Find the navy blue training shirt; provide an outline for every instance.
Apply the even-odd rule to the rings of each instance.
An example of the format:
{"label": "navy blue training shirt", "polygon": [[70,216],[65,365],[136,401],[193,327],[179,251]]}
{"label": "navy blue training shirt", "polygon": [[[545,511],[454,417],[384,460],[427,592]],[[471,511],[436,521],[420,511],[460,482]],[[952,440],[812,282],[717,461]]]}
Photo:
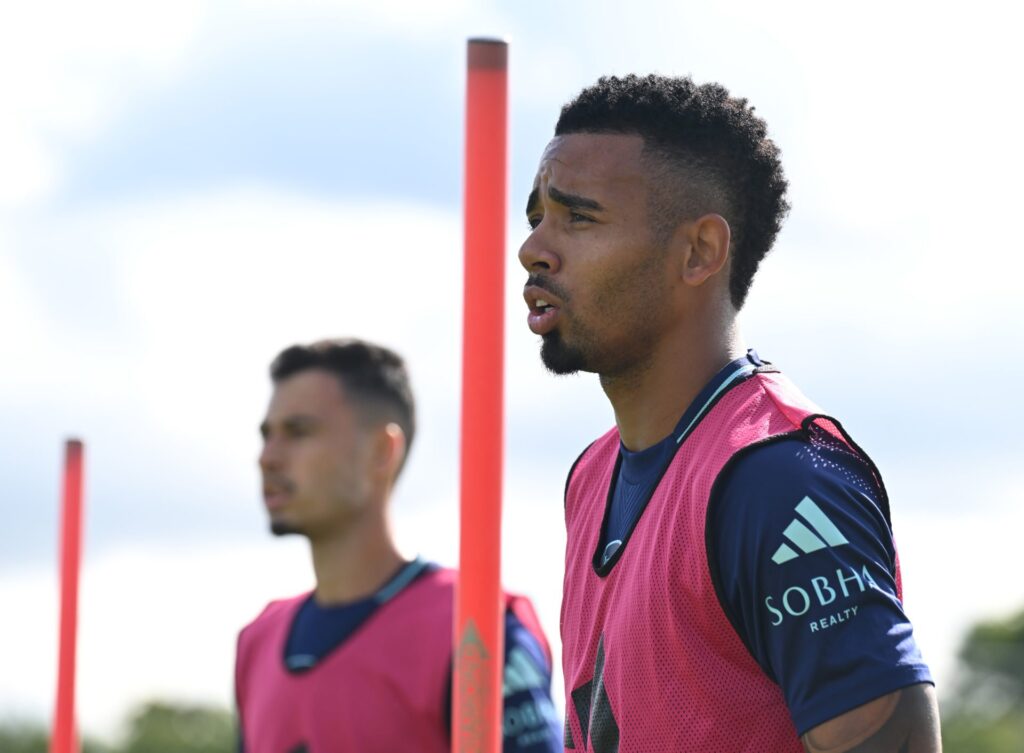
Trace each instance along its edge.
{"label": "navy blue training shirt", "polygon": [[884,494],[867,463],[824,429],[813,428],[804,436],[769,442],[746,453],[721,477],[711,511],[712,549],[708,554],[728,616],[760,665],[781,687],[799,734],[860,705],[905,686],[933,680],[913,637],[912,626],[896,596],[894,543],[883,507]]}
{"label": "navy blue training shirt", "polygon": [[[723,470],[709,503],[708,561],[723,608],[739,635],[763,670],[781,687],[796,728],[801,735],[813,727],[873,699],[903,687],[933,680],[913,638],[911,625],[895,595],[895,552],[883,492],[868,462],[823,429],[813,428],[747,449]],[[621,461],[608,514],[604,560],[608,560],[634,526],[679,445],[720,394],[764,365],[753,350],[745,357],[731,362],[708,383],[683,415],[671,437],[636,454],[620,446]]]}

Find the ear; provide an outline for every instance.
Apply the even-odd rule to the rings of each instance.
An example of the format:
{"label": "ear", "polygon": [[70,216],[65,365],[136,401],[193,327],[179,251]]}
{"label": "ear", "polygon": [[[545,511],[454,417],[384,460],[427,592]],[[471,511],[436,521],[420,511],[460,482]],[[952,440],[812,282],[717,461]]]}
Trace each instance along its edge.
{"label": "ear", "polygon": [[373,450],[374,454],[374,469],[388,480],[394,480],[405,458],[406,450],[406,440],[403,429],[395,422],[390,422],[377,429]]}
{"label": "ear", "polygon": [[729,258],[731,231],[727,221],[719,214],[706,214],[690,222],[682,224],[676,233],[684,236],[678,240],[684,240],[681,271],[681,277],[686,284],[694,287],[701,286],[724,269]]}

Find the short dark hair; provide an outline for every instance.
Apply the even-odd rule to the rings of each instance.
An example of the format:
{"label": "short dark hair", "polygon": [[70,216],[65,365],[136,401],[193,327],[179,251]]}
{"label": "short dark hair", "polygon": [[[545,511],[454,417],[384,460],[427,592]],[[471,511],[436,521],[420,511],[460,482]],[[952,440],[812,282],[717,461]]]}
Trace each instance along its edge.
{"label": "short dark hair", "polygon": [[731,301],[738,310],[743,305],[758,266],[771,247],[789,209],[785,196],[787,186],[777,146],[768,138],[766,125],[744,98],[731,97],[727,89],[716,83],[695,84],[690,77],[632,76],[603,77],[564,106],[555,128],[555,136],[576,133],[636,134],[643,138],[645,155],[651,158],[651,165],[669,185],[667,192],[652,191],[651,204],[655,234],[666,238],[680,222],[711,211],[724,215],[732,231],[732,256],[729,286]]}
{"label": "short dark hair", "polygon": [[307,345],[293,345],[280,352],[270,365],[270,377],[275,384],[298,373],[314,369],[321,369],[337,377],[347,394],[364,414],[372,418],[393,421],[401,427],[405,436],[407,458],[415,433],[415,404],[407,370],[403,359],[393,351],[385,347],[355,338],[321,340]]}

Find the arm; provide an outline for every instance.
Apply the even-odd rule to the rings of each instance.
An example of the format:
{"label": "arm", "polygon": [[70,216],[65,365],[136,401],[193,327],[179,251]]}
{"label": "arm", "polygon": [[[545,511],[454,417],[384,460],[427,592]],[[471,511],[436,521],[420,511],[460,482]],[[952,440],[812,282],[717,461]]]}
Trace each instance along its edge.
{"label": "arm", "polygon": [[941,746],[938,709],[933,686],[926,684],[918,684],[890,693],[832,719],[808,731],[801,739],[807,753],[941,753]]}
{"label": "arm", "polygon": [[505,661],[503,691],[503,753],[559,753],[563,750],[562,721],[557,714],[551,699],[551,668],[546,652],[537,639],[510,608],[506,613],[505,626]]}
{"label": "arm", "polygon": [[[551,699],[551,666],[547,651],[510,608],[505,612],[505,660],[503,674],[502,753],[562,753],[562,721],[558,716]],[[452,686],[453,677],[449,672],[444,709],[446,732],[450,740],[452,719],[451,708]]]}
{"label": "arm", "polygon": [[[884,491],[875,483],[869,467],[841,447],[816,437],[814,441],[788,439],[756,449],[740,461],[723,483],[712,534],[713,573],[720,588],[720,599],[738,634],[769,677],[779,684],[805,749],[812,753],[883,750],[897,753],[912,729],[911,745],[917,745],[918,727],[926,732],[936,726],[933,690],[920,687],[932,684],[898,594],[895,553],[884,507]],[[857,747],[864,744],[889,746],[891,733],[896,742],[890,747]],[[923,746],[922,753],[939,749]]]}

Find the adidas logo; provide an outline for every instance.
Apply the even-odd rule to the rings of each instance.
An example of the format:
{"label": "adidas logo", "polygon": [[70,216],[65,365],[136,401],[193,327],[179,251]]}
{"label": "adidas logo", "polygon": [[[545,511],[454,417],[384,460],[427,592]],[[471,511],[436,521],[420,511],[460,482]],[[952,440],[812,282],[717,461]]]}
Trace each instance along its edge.
{"label": "adidas logo", "polygon": [[[784,531],[784,535],[797,549],[806,554],[832,546],[839,546],[849,543],[839,530],[810,497],[804,497],[794,510],[800,517],[795,518]],[[772,557],[773,562],[780,565],[800,556],[789,544],[783,543],[776,551]]]}

